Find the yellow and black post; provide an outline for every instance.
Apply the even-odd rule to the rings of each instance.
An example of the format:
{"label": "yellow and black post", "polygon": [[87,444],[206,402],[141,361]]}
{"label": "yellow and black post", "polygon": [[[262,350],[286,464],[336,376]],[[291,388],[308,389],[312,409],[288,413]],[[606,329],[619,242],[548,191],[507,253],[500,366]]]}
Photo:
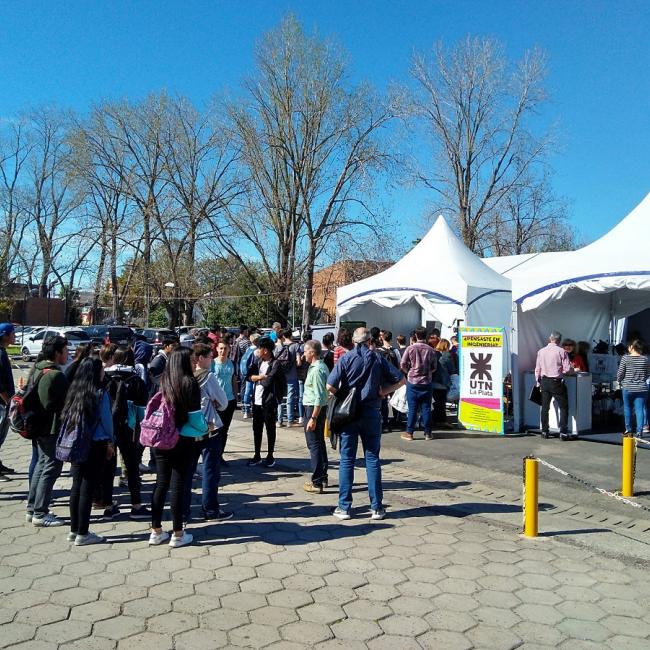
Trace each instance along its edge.
{"label": "yellow and black post", "polygon": [[535,457],[529,456],[524,459],[524,484],[523,505],[524,511],[523,534],[524,537],[534,538],[538,536],[538,461]]}
{"label": "yellow and black post", "polygon": [[622,478],[621,495],[624,497],[634,497],[634,470],[636,450],[634,438],[631,436],[623,436],[622,459]]}

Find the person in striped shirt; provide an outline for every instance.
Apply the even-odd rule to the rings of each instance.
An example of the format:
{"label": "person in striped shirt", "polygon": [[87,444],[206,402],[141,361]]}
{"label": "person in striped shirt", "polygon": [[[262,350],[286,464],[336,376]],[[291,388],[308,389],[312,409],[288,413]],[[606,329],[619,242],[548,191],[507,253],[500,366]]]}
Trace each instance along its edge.
{"label": "person in striped shirt", "polygon": [[623,356],[618,368],[617,379],[621,386],[623,399],[625,427],[625,433],[632,433],[632,411],[635,415],[636,433],[642,434],[644,425],[647,420],[646,405],[648,393],[648,386],[647,382],[650,377],[650,361],[643,355],[644,349],[643,343],[637,339],[630,344],[628,349],[629,354]]}

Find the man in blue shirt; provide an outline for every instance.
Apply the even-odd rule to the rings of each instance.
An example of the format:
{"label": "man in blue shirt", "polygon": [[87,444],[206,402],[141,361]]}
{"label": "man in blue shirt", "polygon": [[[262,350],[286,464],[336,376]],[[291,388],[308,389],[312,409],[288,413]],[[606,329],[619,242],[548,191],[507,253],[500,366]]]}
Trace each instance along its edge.
{"label": "man in blue shirt", "polygon": [[359,437],[361,438],[366,464],[368,490],[371,503],[371,519],[380,520],[387,516],[383,507],[383,496],[379,455],[381,438],[381,401],[385,395],[393,392],[404,383],[404,378],[400,371],[391,364],[383,357],[368,348],[369,330],[365,328],[356,328],[353,337],[355,348],[342,356],[331,372],[327,380],[327,388],[332,395],[341,389],[346,390],[355,386],[360,390],[359,415],[355,420],[345,425],[340,434],[339,490],[339,505],[334,511],[334,516],[340,520],[350,519],[351,515],[353,477]]}

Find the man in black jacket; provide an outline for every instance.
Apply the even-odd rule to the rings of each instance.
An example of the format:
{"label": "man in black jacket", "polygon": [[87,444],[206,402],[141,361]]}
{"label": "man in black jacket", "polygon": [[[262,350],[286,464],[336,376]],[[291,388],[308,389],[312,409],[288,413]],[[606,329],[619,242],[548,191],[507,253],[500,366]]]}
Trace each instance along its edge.
{"label": "man in black jacket", "polygon": [[253,412],[253,429],[255,453],[253,457],[248,461],[248,465],[257,465],[262,463],[261,455],[262,435],[264,427],[266,427],[268,446],[267,456],[263,464],[267,467],[273,467],[276,462],[273,455],[276,437],[276,414],[278,402],[282,400],[286,392],[286,380],[279,360],[274,358],[273,353],[275,347],[273,341],[267,337],[263,337],[258,340],[258,354],[249,371],[249,380],[255,383],[254,389]]}

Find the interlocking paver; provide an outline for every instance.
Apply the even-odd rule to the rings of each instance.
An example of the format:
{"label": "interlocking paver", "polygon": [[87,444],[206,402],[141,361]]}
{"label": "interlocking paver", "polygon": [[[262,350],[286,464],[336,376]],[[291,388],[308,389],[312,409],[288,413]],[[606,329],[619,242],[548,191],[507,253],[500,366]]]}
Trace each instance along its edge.
{"label": "interlocking paver", "polygon": [[[149,548],[143,540],[145,527],[122,520],[92,525],[98,532],[121,538],[119,543],[71,549],[62,530],[39,530],[22,523],[22,504],[0,502],[9,548],[0,548],[0,645],[35,650],[129,650],[237,647],[270,647],[284,650],[369,648],[373,650],[497,648],[593,650],[597,648],[646,648],[650,634],[650,585],[645,567],[564,543],[560,537],[538,546],[518,539],[513,529],[469,516],[461,518],[420,511],[407,501],[416,493],[388,489],[390,517],[376,526],[368,521],[366,505],[360,505],[353,520],[343,525],[332,521],[326,494],[316,502],[298,492],[301,483],[285,475],[281,462],[267,481],[235,460],[232,476],[245,479],[224,486],[227,502],[241,519],[224,524],[190,524],[197,538],[195,545],[171,550],[165,545]],[[285,461],[298,468],[295,455],[305,456],[302,439],[291,448],[292,433],[278,443]],[[443,497],[444,488],[431,491],[423,485],[422,499]],[[405,480],[419,481],[419,473],[407,471]],[[385,471],[399,476],[400,468],[389,464]]]}

